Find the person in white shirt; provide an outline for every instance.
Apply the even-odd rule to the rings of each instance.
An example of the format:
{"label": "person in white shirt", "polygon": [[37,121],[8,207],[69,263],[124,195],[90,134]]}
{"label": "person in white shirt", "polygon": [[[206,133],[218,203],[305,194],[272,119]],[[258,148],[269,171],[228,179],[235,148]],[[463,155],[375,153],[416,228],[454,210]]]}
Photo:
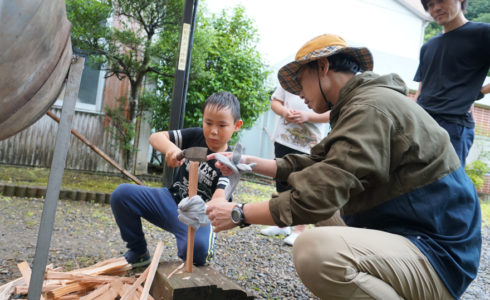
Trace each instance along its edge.
{"label": "person in white shirt", "polygon": [[[279,117],[275,127],[274,138],[274,143],[275,157],[279,158],[291,153],[305,154],[309,154],[311,147],[318,143],[324,136],[325,123],[328,123],[330,118],[330,111],[319,114],[310,109],[299,96],[290,93],[279,86],[272,95],[271,108]],[[291,233],[291,227],[284,227],[270,226],[261,230],[261,234],[269,236],[282,234],[288,235],[284,240],[285,244],[292,246],[296,238],[306,227],[306,225],[297,225]],[[286,182],[276,181],[276,189],[278,193],[289,190],[290,186]]]}

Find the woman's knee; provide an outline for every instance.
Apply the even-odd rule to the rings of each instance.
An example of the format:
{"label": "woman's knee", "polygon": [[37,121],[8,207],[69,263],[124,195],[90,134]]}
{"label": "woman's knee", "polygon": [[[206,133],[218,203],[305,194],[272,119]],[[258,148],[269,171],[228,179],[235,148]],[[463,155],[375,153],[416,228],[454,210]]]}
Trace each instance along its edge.
{"label": "woman's knee", "polygon": [[293,258],[295,267],[300,278],[308,286],[307,282],[316,281],[320,278],[334,282],[342,282],[347,280],[346,276],[352,269],[352,262],[348,254],[350,252],[344,240],[337,229],[346,227],[322,227],[308,230],[301,234],[294,243],[293,250]]}

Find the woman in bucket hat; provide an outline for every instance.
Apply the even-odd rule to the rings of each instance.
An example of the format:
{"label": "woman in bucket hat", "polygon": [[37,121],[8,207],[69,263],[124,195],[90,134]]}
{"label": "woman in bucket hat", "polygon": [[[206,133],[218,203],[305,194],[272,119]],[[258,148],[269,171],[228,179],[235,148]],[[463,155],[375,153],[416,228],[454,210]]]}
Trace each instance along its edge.
{"label": "woman in bucket hat", "polygon": [[[304,45],[298,52],[294,61],[284,66],[279,72],[280,83],[287,91],[300,95],[313,110],[321,114],[331,107],[331,130],[328,136],[312,149],[310,155],[290,155],[272,160],[243,155],[242,163],[256,163],[254,171],[289,183],[293,188],[265,202],[240,205],[229,203],[211,205],[206,209],[216,232],[247,223],[286,226],[315,223],[330,218],[339,212],[346,226],[325,226],[307,230],[298,237],[293,247],[294,264],[301,280],[314,294],[323,299],[442,299],[459,298],[477,273],[481,248],[481,220],[479,202],[473,184],[465,174],[446,132],[419,106],[406,96],[407,87],[396,73],[383,76],[372,73],[373,59],[368,49],[349,47],[343,39],[335,35],[327,34],[315,38]],[[229,171],[222,164],[216,163],[226,176]],[[343,225],[341,221],[329,224]]]}

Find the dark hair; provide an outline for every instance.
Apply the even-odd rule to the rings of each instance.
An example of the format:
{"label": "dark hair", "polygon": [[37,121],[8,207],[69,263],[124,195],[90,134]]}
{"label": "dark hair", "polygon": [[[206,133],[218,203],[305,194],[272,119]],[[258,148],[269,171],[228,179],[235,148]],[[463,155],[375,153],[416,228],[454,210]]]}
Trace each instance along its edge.
{"label": "dark hair", "polygon": [[[336,72],[347,72],[355,74],[359,72],[364,71],[360,67],[358,62],[351,56],[347,54],[343,53],[339,53],[328,57],[327,58],[329,62],[329,69]],[[311,62],[306,65],[309,68],[316,69],[318,66],[318,60],[316,60]]]}
{"label": "dark hair", "polygon": [[[466,0],[464,0],[461,4],[461,8],[464,14],[465,12],[466,14],[466,10],[468,5],[468,1]],[[428,2],[431,0],[421,0],[421,2],[426,12],[427,10],[428,12]],[[436,0],[439,1],[441,0]]]}
{"label": "dark hair", "polygon": [[219,110],[223,109],[230,108],[233,117],[235,122],[240,120],[240,104],[238,98],[232,94],[228,92],[217,92],[208,97],[205,102],[202,109],[203,114],[207,106],[212,106]]}

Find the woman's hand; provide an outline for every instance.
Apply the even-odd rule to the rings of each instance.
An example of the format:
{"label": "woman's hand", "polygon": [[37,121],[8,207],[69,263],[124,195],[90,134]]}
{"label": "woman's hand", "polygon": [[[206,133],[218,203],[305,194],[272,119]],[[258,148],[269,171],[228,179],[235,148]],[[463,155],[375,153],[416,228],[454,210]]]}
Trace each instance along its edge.
{"label": "woman's hand", "polygon": [[209,202],[207,206],[206,213],[211,222],[212,226],[214,227],[214,231],[217,232],[230,229],[236,226],[233,222],[231,218],[231,212],[233,208],[234,208],[236,204],[231,202],[216,202],[212,204]]}
{"label": "woman's hand", "polygon": [[[216,160],[215,165],[221,172],[224,176],[230,176],[234,174],[233,170],[224,164]],[[220,154],[224,156],[230,160],[231,162],[233,152],[220,152],[219,155]],[[216,159],[216,155],[217,153],[212,153],[207,156],[207,160],[209,160]],[[240,160],[241,164],[245,160],[244,155],[242,155],[242,157]]]}

